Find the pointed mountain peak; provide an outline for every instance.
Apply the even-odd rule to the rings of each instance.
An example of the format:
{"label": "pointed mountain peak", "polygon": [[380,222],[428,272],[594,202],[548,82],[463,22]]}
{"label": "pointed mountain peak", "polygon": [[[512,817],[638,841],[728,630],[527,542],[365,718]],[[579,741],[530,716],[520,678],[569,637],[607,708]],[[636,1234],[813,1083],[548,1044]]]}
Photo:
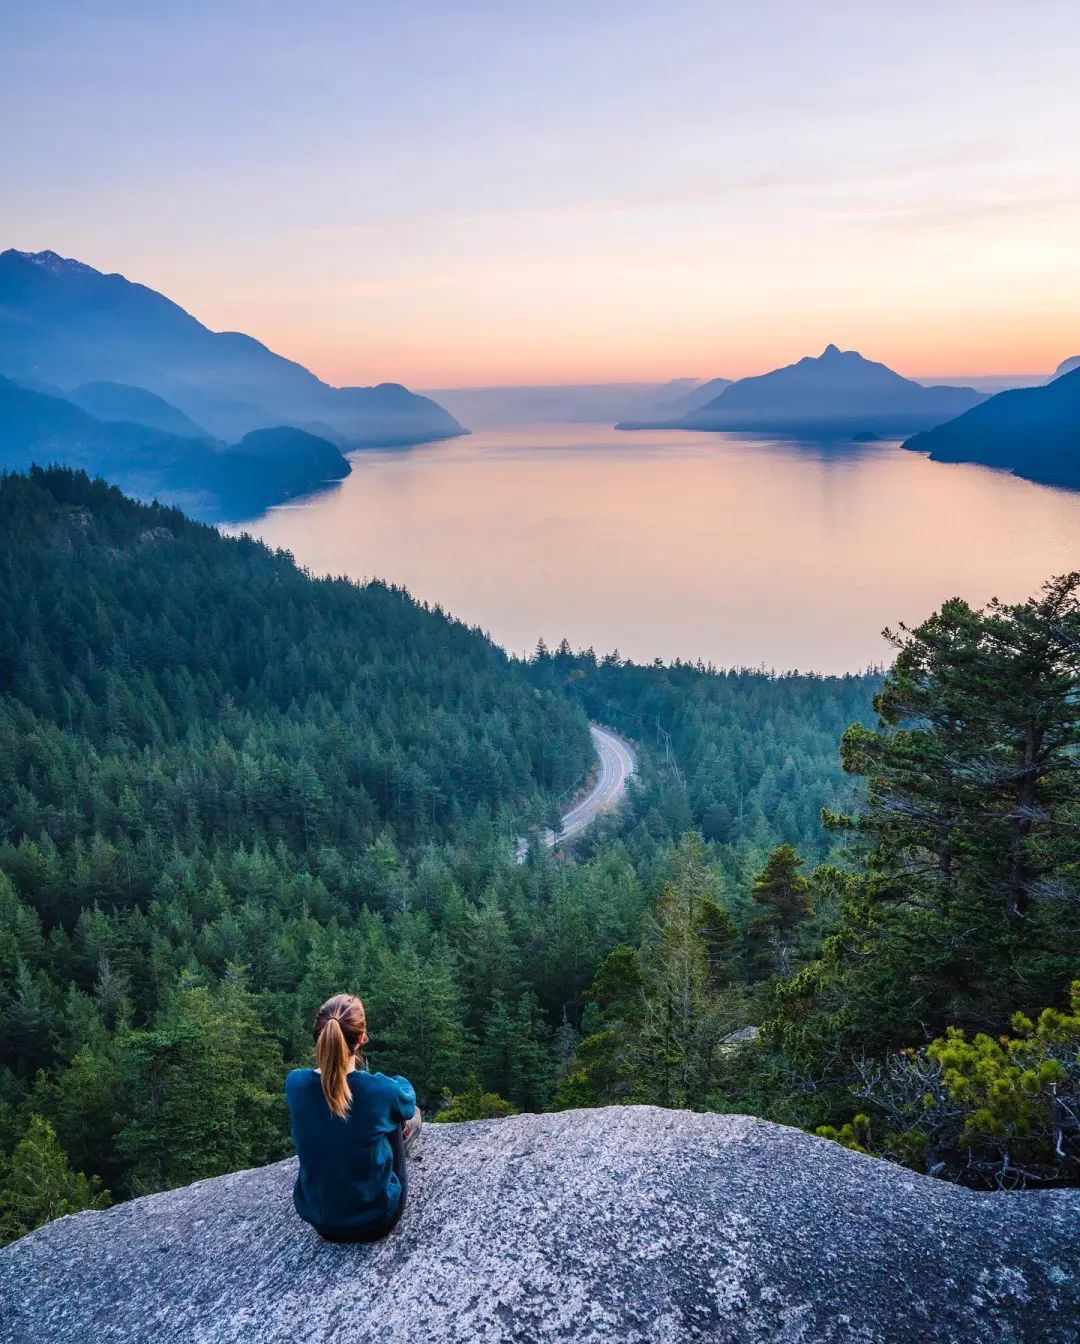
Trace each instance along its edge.
{"label": "pointed mountain peak", "polygon": [[48,250],[37,252],[21,251],[17,249],[11,249],[16,255],[53,275],[97,275],[102,274],[94,268],[77,260],[62,257],[54,251]]}
{"label": "pointed mountain peak", "polygon": [[834,344],[830,343],[823,352],[820,358],[825,359],[825,358],[839,356],[841,353],[840,349]]}

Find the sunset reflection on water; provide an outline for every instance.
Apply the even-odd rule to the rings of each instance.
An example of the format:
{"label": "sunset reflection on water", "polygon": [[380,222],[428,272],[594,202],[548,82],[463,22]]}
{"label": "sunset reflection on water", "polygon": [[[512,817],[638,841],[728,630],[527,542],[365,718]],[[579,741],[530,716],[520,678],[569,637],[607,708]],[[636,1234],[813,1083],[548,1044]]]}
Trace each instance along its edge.
{"label": "sunset reflection on water", "polygon": [[938,465],[894,445],[803,445],[668,431],[629,434],[594,426],[559,426],[492,432],[414,449],[355,453],[352,475],[336,489],[275,510],[245,528],[273,545],[288,548],[312,573],[384,578],[484,629],[514,653],[533,649],[538,637],[643,660],[680,657],[712,663],[841,672],[888,660],[882,627],[921,620],[947,597],[1023,599],[1052,574],[1080,566],[1080,495],[1041,487],[981,467]]}

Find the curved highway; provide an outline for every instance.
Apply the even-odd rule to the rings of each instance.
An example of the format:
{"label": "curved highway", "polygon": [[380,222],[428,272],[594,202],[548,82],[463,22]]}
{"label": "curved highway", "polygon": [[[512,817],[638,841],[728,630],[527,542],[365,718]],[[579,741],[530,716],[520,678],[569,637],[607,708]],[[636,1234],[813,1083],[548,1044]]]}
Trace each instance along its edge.
{"label": "curved highway", "polygon": [[[602,813],[616,807],[622,799],[630,776],[636,771],[636,758],[632,748],[624,739],[607,729],[591,724],[590,731],[600,764],[600,772],[595,784],[588,794],[577,802],[562,818],[561,840],[571,839],[580,833]],[[528,840],[524,836],[518,840],[517,851],[519,861],[523,861],[528,851]],[[555,844],[556,838],[550,829],[542,832],[542,839],[549,847]]]}
{"label": "curved highway", "polygon": [[636,771],[636,759],[632,749],[626,741],[609,730],[590,724],[590,732],[600,760],[600,773],[593,789],[562,817],[562,838],[567,839],[579,833],[601,813],[617,806],[625,792],[629,777]]}

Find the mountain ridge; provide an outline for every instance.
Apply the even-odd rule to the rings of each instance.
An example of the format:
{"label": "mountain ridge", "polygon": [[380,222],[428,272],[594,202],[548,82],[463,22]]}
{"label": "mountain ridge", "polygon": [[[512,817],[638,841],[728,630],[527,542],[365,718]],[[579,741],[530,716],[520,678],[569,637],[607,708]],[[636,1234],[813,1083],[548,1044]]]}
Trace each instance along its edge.
{"label": "mountain ridge", "polygon": [[653,415],[670,416],[694,412],[709,404],[731,384],[732,380],[721,377],[716,377],[705,381],[673,398],[668,401],[660,401],[646,413]]}
{"label": "mountain ridge", "polygon": [[1020,477],[1045,484],[1080,488],[1080,366],[1041,386],[1004,391],[946,423],[912,436],[904,442],[904,448],[927,453],[932,460],[943,462],[969,462],[1007,470]]}
{"label": "mountain ridge", "polygon": [[350,465],[334,444],[290,426],[254,431],[232,446],[209,437],[185,437],[129,420],[100,420],[71,400],[28,389],[0,375],[0,469],[11,471],[61,461],[68,466],[104,476],[138,498],[178,504],[204,520],[241,519],[350,474]]}
{"label": "mountain ridge", "polygon": [[970,388],[925,387],[896,373],[883,364],[865,359],[856,350],[842,351],[832,343],[817,357],[807,356],[792,364],[731,383],[706,405],[667,422],[621,422],[616,429],[661,428],[848,436],[859,433],[888,437],[939,423],[979,403],[985,396]]}
{"label": "mountain ridge", "polygon": [[68,391],[58,388],[58,394],[102,421],[126,421],[145,425],[149,428],[188,438],[212,438],[208,431],[164,399],[142,388],[106,381],[84,383]]}
{"label": "mountain ridge", "polygon": [[213,332],[167,296],[117,273],[105,273],[51,251],[31,253],[10,249],[0,253],[0,373],[15,379],[38,378],[66,388],[101,381],[140,387],[170,402],[193,421],[219,437],[235,438],[253,429],[320,421],[355,446],[408,444],[465,433],[458,421],[436,403],[393,383],[368,388],[332,388],[298,362],[277,354],[259,340],[240,332]]}

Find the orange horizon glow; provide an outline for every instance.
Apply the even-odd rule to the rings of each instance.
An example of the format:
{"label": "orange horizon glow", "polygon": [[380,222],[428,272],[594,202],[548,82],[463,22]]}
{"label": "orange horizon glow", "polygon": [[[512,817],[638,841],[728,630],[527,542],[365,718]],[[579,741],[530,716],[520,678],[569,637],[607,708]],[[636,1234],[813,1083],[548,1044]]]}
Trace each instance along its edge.
{"label": "orange horizon glow", "polygon": [[809,356],[818,356],[830,342],[884,364],[901,375],[918,380],[1011,377],[1042,377],[1053,373],[1062,362],[1080,352],[1080,326],[1071,322],[1059,336],[1049,338],[1042,332],[1025,347],[975,340],[937,351],[826,333],[799,343],[779,338],[754,349],[726,349],[719,341],[711,352],[697,346],[675,354],[671,347],[629,355],[618,361],[608,353],[588,350],[569,360],[565,351],[536,358],[514,357],[513,351],[476,349],[465,359],[448,337],[446,353],[438,352],[419,362],[413,352],[354,363],[340,350],[326,350],[318,339],[303,345],[283,331],[279,340],[264,332],[258,337],[278,352],[305,365],[325,381],[337,386],[368,385],[383,381],[402,382],[415,390],[657,383],[683,378],[709,379],[719,377],[733,380],[759,375]]}
{"label": "orange horizon glow", "polygon": [[[174,298],[214,330],[243,330],[337,386],[392,381],[420,389],[666,381],[675,378],[745,378],[819,353],[831,342],[913,378],[948,378],[1051,374],[1062,361],[1080,352],[1080,271],[1071,263],[1072,236],[1059,238],[1036,274],[1007,276],[990,260],[953,278],[918,264],[876,272],[869,256],[858,269],[837,263],[797,292],[799,259],[782,274],[771,256],[746,244],[739,285],[729,285],[721,271],[705,285],[676,284],[643,253],[635,296],[614,305],[623,277],[609,274],[599,261],[584,293],[567,280],[542,273],[512,289],[498,270],[488,276],[480,263],[421,304],[404,277],[377,295],[357,293],[350,285],[315,285],[275,294],[256,283],[230,291],[194,283],[180,271],[144,280]],[[334,270],[359,269],[361,262],[346,253],[334,257]],[[310,268],[310,259],[295,257],[291,264]]]}
{"label": "orange horizon glow", "polygon": [[809,215],[801,236],[792,236],[769,196],[743,214],[716,220],[723,248],[685,220],[679,226],[691,234],[674,262],[652,235],[648,210],[611,223],[602,237],[561,227],[539,252],[532,237],[545,217],[489,221],[437,265],[429,255],[391,250],[377,284],[371,282],[369,237],[291,241],[273,260],[272,274],[294,273],[301,282],[278,289],[264,285],[252,264],[227,287],[177,268],[160,286],[214,329],[243,329],[337,385],[398,381],[414,388],[648,382],[684,377],[733,379],[763,373],[838,344],[914,378],[1046,374],[1080,351],[1080,276],[1074,240],[1080,227],[1080,190],[1038,219],[1011,215],[941,233],[919,221]]}
{"label": "orange horizon glow", "polygon": [[336,0],[308,8],[267,0],[254,18],[208,0],[84,8],[43,0],[11,9],[0,50],[0,125],[5,131],[5,246],[59,252],[158,289],[216,331],[244,331],[338,385],[395,381],[416,388],[652,381],[756,375],[836,344],[921,379],[1048,373],[1080,351],[1080,177],[1076,170],[1080,6],[1061,0],[1018,8],[963,0],[933,7],[787,0],[664,0],[574,5],[359,6]]}

